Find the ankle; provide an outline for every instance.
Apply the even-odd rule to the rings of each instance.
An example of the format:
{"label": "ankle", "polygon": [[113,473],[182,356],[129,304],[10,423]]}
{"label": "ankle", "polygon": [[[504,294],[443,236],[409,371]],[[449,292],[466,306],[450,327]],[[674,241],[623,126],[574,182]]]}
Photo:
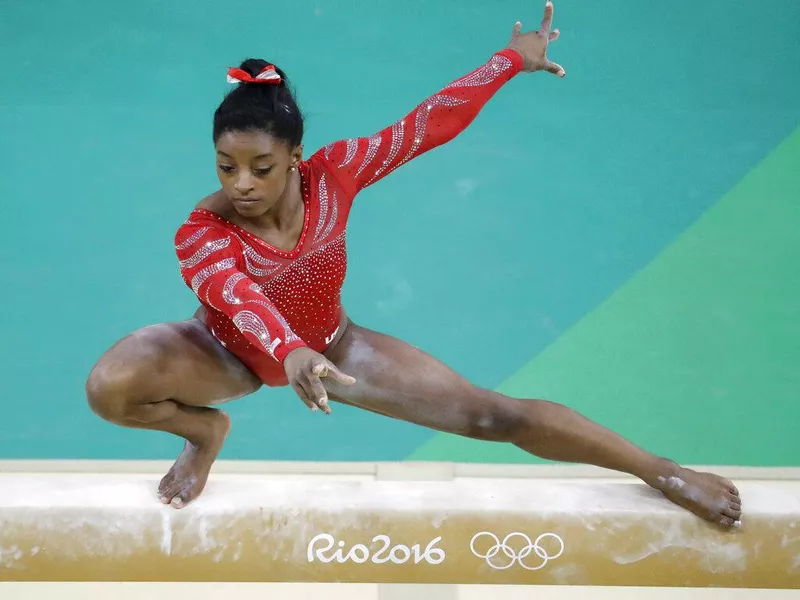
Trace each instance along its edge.
{"label": "ankle", "polygon": [[665,457],[652,456],[643,467],[640,473],[633,474],[652,487],[662,487],[668,479],[677,475],[681,468],[677,463]]}

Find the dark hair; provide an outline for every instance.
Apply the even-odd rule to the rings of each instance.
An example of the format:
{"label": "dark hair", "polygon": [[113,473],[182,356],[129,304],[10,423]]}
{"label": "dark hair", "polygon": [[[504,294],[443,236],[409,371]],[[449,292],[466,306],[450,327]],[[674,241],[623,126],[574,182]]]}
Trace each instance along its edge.
{"label": "dark hair", "polygon": [[[304,130],[303,116],[289,87],[287,78],[283,71],[276,67],[276,72],[281,76],[281,83],[277,85],[270,84],[242,82],[229,92],[214,113],[213,126],[213,138],[214,144],[224,132],[233,131],[261,130],[287,142],[293,148],[302,142]],[[254,77],[268,64],[273,64],[260,59],[250,58],[241,63],[240,68]]]}

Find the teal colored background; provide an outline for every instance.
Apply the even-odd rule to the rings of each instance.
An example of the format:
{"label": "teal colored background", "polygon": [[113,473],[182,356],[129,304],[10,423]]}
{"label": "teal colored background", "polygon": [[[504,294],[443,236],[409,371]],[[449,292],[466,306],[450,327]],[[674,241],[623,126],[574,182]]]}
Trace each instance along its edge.
{"label": "teal colored background", "polygon": [[[413,161],[358,197],[349,228],[350,269],[343,296],[350,315],[361,324],[397,336],[429,351],[478,384],[521,397],[543,397],[568,404],[647,447],[687,463],[798,465],[800,364],[800,238],[796,231],[800,193],[800,3],[790,0],[670,4],[560,0],[555,7],[555,25],[563,31],[549,54],[568,71],[564,81],[543,73],[519,76],[502,89],[467,130],[446,146]],[[3,351],[4,410],[0,426],[0,458],[171,458],[181,449],[181,441],[166,434],[121,429],[95,418],[86,405],[82,386],[93,363],[117,339],[146,324],[188,318],[196,303],[180,279],[172,244],[174,232],[198,199],[216,188],[210,117],[226,91],[225,69],[252,55],[274,61],[289,74],[307,118],[306,155],[334,139],[372,133],[411,111],[419,101],[480,64],[505,45],[517,18],[526,29],[538,27],[543,6],[524,0],[255,2],[251,0],[118,3],[32,0],[5,4],[0,28],[2,165]],[[227,406],[234,424],[221,459],[531,461],[517,449],[463,440],[338,405],[330,418],[310,414],[289,389],[266,389]]]}

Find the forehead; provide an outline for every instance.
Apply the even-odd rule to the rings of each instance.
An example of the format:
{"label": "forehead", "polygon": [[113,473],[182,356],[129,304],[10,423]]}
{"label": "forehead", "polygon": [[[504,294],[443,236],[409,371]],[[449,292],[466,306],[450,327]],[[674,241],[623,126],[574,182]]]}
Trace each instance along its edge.
{"label": "forehead", "polygon": [[268,133],[261,131],[229,131],[221,135],[216,144],[216,152],[239,158],[250,158],[263,155],[278,155],[282,153],[288,153],[287,145],[281,140]]}

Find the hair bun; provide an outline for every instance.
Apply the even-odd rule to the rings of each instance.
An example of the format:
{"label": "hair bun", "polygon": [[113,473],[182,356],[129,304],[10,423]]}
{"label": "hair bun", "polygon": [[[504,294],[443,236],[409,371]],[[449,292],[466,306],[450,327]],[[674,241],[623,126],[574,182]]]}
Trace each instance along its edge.
{"label": "hair bun", "polygon": [[262,59],[256,58],[248,58],[242,62],[239,66],[240,69],[246,72],[253,77],[255,77],[267,66],[271,64],[275,67],[275,70],[281,78],[281,86],[286,85],[287,78],[282,70],[274,64]]}

